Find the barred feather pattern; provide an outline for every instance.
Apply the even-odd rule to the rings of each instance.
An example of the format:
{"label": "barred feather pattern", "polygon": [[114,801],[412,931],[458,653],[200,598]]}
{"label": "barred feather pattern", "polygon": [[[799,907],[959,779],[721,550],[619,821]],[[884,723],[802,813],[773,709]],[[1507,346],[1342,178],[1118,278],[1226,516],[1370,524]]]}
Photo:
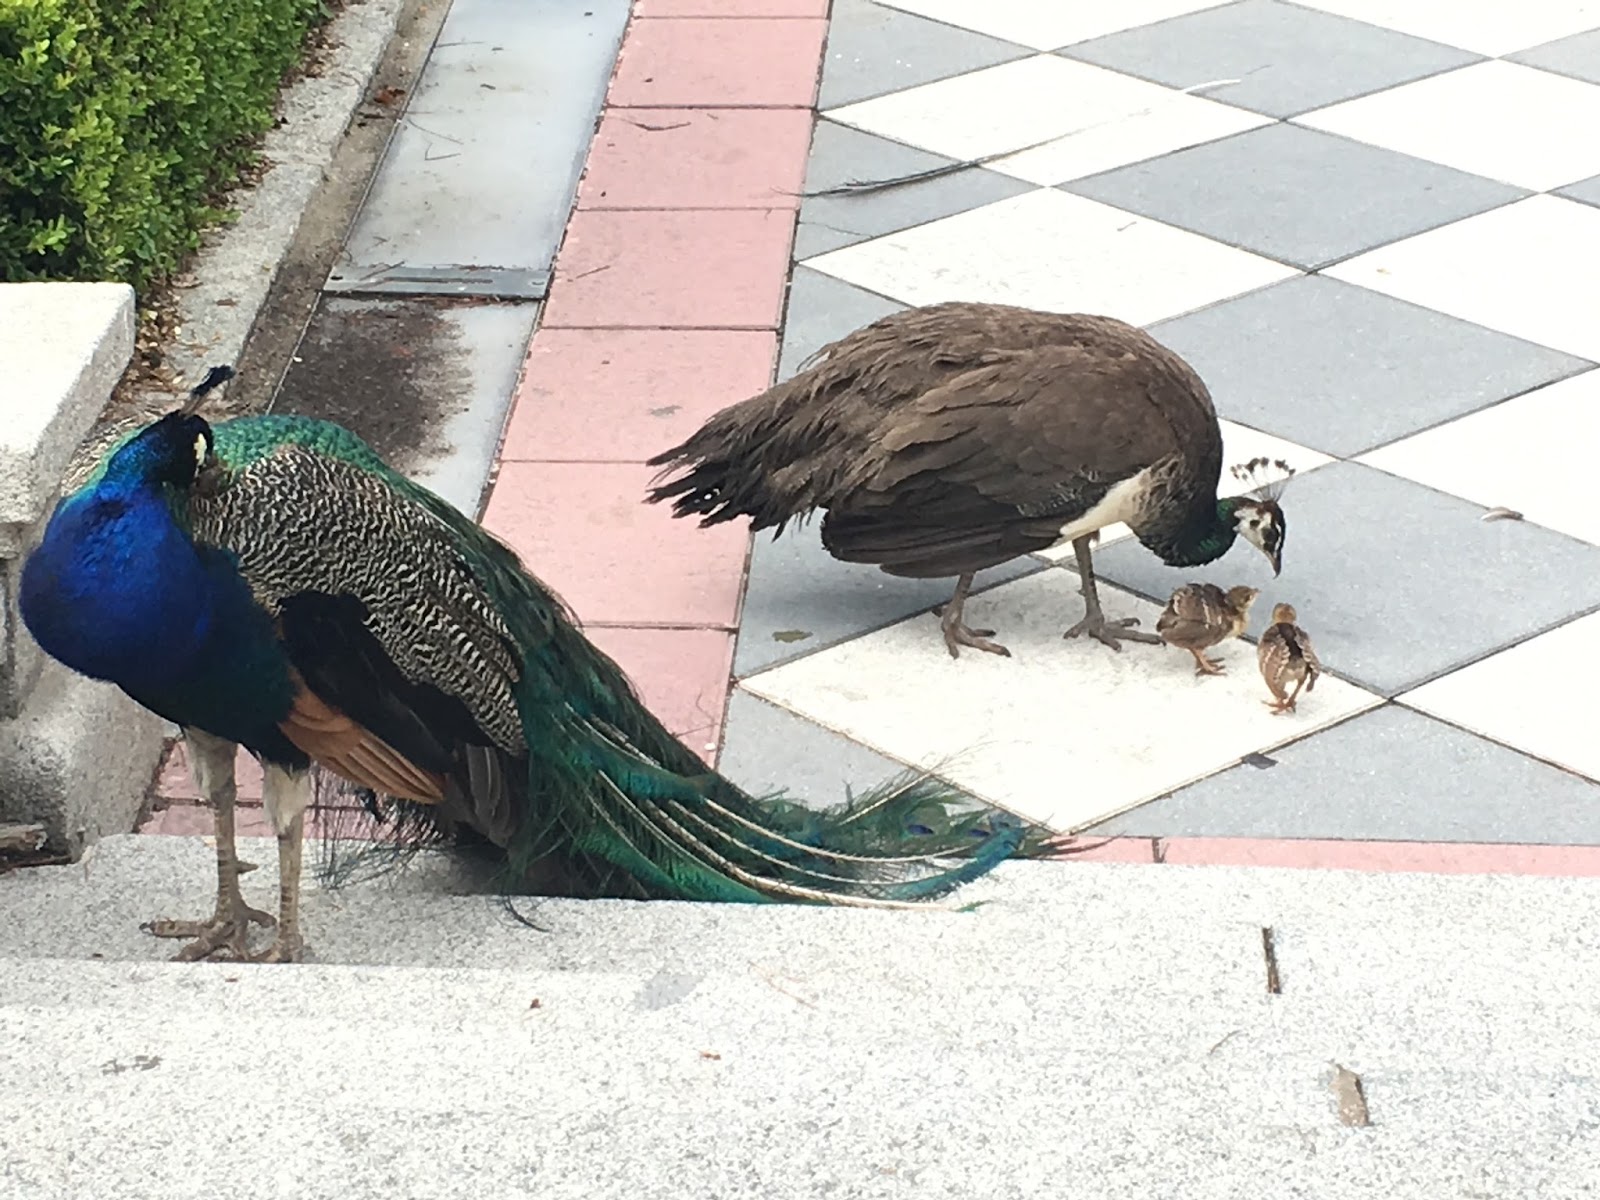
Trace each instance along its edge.
{"label": "barred feather pattern", "polygon": [[[259,604],[274,613],[286,595],[310,590],[353,595],[364,601],[369,627],[409,681],[430,683],[461,700],[498,747],[519,757],[526,753],[514,692],[520,671],[513,635],[461,556],[450,529],[424,508],[404,501],[386,481],[351,463],[290,442],[221,477],[214,488],[197,488],[188,507],[192,537],[228,549],[237,556],[239,569]],[[317,528],[326,540],[312,541],[302,535],[308,524]]]}

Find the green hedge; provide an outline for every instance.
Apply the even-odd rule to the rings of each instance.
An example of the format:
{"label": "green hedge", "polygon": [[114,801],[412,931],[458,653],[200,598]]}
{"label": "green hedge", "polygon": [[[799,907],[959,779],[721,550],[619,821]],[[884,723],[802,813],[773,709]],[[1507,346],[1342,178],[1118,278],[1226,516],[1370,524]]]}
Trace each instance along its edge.
{"label": "green hedge", "polygon": [[270,126],[280,81],[299,56],[307,32],[323,14],[322,0],[0,0],[0,280],[114,279],[140,286],[173,270],[197,243],[200,229],[221,216],[210,204],[249,159],[251,139]]}

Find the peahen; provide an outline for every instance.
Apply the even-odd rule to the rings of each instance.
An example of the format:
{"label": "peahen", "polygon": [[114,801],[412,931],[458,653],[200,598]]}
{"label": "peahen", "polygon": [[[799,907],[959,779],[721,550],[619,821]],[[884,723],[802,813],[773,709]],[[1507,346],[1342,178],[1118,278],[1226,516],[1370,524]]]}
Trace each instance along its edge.
{"label": "peahen", "polygon": [[[217,813],[218,906],[207,921],[154,923],[152,933],[195,939],[178,954],[188,960],[217,954],[290,962],[302,954],[298,907],[303,815],[312,797],[311,764],[399,801],[438,829],[461,831],[499,849],[509,888],[560,895],[900,906],[938,897],[1047,839],[1002,814],[960,808],[957,793],[928,777],[898,781],[824,813],[776,798],[754,799],[705,766],[642,706],[619,667],[584,638],[556,598],[521,567],[514,553],[443,501],[393,471],[347,429],[295,416],[253,416],[210,425],[195,412],[206,391],[232,374],[215,367],[189,403],[122,441],[56,509],[21,578],[20,607],[27,627],[47,653],[84,675],[108,681],[185,731],[200,788]],[[244,904],[234,843],[232,759],[241,744],[264,762],[264,807],[277,832],[282,883],[274,941],[250,956],[247,929],[274,919]]]}
{"label": "peahen", "polygon": [[714,415],[687,440],[649,460],[664,469],[647,498],[673,501],[674,516],[700,516],[702,526],[746,516],[758,532],[825,509],[821,541],[835,559],[879,565],[888,574],[916,578],[958,577],[953,596],[941,611],[943,636],[952,657],[963,645],[1002,655],[1009,651],[963,621],[963,607],[976,572],[1069,541],[1075,552],[1087,613],[1065,636],[1089,635],[1117,650],[1120,638],[1155,644],[1159,637],[1129,629],[1137,620],[1108,621],[1100,608],[1089,549],[1098,531],[1121,520],[1168,565],[1188,567],[1216,560],[1242,535],[1281,570],[1285,521],[1275,493],[1218,499],[1223,447],[1217,416],[1204,382],[1182,358],[1136,327],[1105,316],[1047,313],[998,304],[951,302],[892,313],[825,347],[793,378]]}

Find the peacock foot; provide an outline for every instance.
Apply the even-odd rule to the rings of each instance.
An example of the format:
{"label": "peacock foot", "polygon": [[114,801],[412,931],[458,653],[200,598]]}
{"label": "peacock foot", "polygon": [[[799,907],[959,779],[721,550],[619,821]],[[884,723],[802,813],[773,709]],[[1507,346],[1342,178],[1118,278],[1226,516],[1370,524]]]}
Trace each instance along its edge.
{"label": "peacock foot", "polygon": [[255,963],[296,963],[302,961],[305,947],[302,939],[296,931],[286,935],[280,930],[279,936],[265,949],[248,957],[248,961]]}
{"label": "peacock foot", "polygon": [[945,623],[942,627],[946,645],[952,658],[959,658],[959,646],[966,646],[982,651],[1009,658],[1011,652],[1006,646],[990,640],[995,630],[979,629],[972,629],[961,623]]}
{"label": "peacock foot", "polygon": [[219,902],[218,911],[212,918],[203,921],[153,920],[142,924],[141,929],[158,938],[186,938],[194,939],[174,956],[174,961],[198,961],[218,956],[237,961],[244,961],[250,958],[248,933],[251,923],[271,928],[276,922],[270,914],[250,907],[240,899],[235,902],[228,911]]}
{"label": "peacock foot", "polygon": [[1162,639],[1155,635],[1138,631],[1132,627],[1139,625],[1139,619],[1135,617],[1109,620],[1097,612],[1091,612],[1064,633],[1063,637],[1068,639],[1087,635],[1114,650],[1120,652],[1122,640],[1145,644],[1160,644]]}

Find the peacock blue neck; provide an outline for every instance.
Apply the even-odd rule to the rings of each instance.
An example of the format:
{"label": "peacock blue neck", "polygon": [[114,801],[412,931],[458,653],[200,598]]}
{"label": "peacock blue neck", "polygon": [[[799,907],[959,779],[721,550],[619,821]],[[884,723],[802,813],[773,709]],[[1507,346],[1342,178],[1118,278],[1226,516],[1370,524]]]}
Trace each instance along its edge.
{"label": "peacock blue neck", "polygon": [[43,539],[24,567],[19,598],[22,616],[30,632],[48,654],[85,675],[114,682],[133,692],[158,688],[184,672],[204,644],[211,627],[216,597],[215,582],[174,513],[160,478],[162,459],[137,439],[117,452],[97,482],[60,502]]}

